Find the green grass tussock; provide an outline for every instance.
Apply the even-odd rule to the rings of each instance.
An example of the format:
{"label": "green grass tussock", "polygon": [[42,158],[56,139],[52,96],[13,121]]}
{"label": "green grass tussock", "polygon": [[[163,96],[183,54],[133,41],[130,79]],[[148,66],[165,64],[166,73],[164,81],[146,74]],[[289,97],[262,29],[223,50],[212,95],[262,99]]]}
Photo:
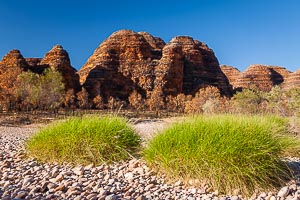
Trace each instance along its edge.
{"label": "green grass tussock", "polygon": [[184,122],[175,124],[152,139],[143,153],[146,160],[162,172],[167,174],[171,178],[179,178],[186,181],[190,179],[206,180],[213,188],[225,193],[230,193],[236,189],[240,189],[241,193],[247,195],[251,195],[255,189],[264,190],[269,190],[278,186],[286,180],[291,174],[286,164],[281,161],[282,156],[289,155],[299,152],[300,146],[299,140],[287,134],[287,128],[288,120],[280,117],[272,116],[246,116],[220,115],[216,116],[200,116],[188,119]]}
{"label": "green grass tussock", "polygon": [[105,162],[112,162],[126,159],[138,149],[140,144],[140,140],[138,135],[136,135],[132,127],[128,126],[125,119],[111,116],[105,117],[95,117],[71,118],[61,122],[55,122],[43,129],[30,139],[27,144],[27,151],[30,156],[34,157],[43,162],[56,162],[60,163],[67,162],[77,164],[87,164],[92,163],[99,164]]}

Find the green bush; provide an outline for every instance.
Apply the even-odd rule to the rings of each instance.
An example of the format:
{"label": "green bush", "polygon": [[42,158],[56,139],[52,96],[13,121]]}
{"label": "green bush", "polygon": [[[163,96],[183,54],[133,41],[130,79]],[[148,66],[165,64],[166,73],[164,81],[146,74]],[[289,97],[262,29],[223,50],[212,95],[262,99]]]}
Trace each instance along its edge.
{"label": "green bush", "polygon": [[59,163],[68,162],[76,164],[84,164],[93,163],[97,164],[105,162],[112,162],[127,159],[131,153],[133,155],[139,146],[139,137],[135,134],[133,129],[127,125],[125,119],[116,117],[104,117],[100,118],[94,117],[85,117],[81,118],[72,118],[62,122],[55,122],[43,129],[30,139],[27,144],[28,155],[34,157],[43,162],[57,162]]}
{"label": "green bush", "polygon": [[179,178],[187,182],[189,179],[199,179],[200,182],[205,180],[211,186],[221,192],[231,193],[236,189],[240,189],[241,193],[250,196],[255,189],[263,190],[277,187],[290,177],[291,173],[286,164],[281,159],[283,156],[292,152],[299,152],[300,146],[299,140],[287,135],[287,126],[288,120],[279,117],[269,116],[244,116],[222,115],[220,116],[201,116],[188,119],[181,123],[176,124],[154,137],[143,152],[145,159],[153,166],[165,174],[170,178]]}

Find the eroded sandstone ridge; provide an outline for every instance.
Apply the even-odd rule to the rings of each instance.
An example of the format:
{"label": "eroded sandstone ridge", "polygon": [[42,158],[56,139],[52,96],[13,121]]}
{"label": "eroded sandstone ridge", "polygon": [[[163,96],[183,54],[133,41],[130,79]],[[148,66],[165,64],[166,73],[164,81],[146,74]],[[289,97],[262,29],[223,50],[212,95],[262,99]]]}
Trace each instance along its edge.
{"label": "eroded sandstone ridge", "polygon": [[20,51],[15,49],[10,51],[3,57],[3,58],[0,62],[1,69],[5,70],[5,68],[12,68],[14,67],[23,70],[27,70],[29,66],[25,59],[22,55]]}
{"label": "eroded sandstone ridge", "polygon": [[230,84],[233,85],[234,83],[241,73],[238,69],[232,66],[226,65],[222,65],[220,66],[222,71],[226,76],[227,77]]}
{"label": "eroded sandstone ridge", "polygon": [[163,56],[156,67],[156,84],[161,85],[165,94],[168,95],[176,95],[180,93],[189,94],[193,95],[201,88],[208,86],[215,86],[219,88],[222,94],[227,95],[231,95],[231,88],[227,78],[221,70],[219,66],[219,63],[213,51],[205,44],[187,36],[180,36],[172,39],[163,49]]}
{"label": "eroded sandstone ridge", "polygon": [[243,88],[257,88],[263,91],[267,92],[271,90],[273,86],[282,84],[289,75],[290,73],[289,71],[282,67],[276,66],[262,65],[256,64],[254,65],[250,65],[245,71],[240,74],[232,84],[233,88],[233,89],[240,90]]}
{"label": "eroded sandstone ridge", "polygon": [[69,89],[74,89],[75,92],[80,90],[79,76],[75,73],[77,72],[71,65],[68,53],[60,45],[56,45],[46,54],[44,58],[24,58],[19,50],[12,50],[7,54],[5,55],[0,63],[1,73],[5,73],[7,68],[13,68],[21,73],[23,71],[29,71],[40,74],[47,68],[54,69],[62,73],[63,79],[67,91]]}
{"label": "eroded sandstone ridge", "polygon": [[[121,99],[126,99],[133,90],[136,89],[145,95],[145,92],[153,89],[154,75],[154,67],[157,61],[161,56],[161,45],[156,43],[157,40],[161,44],[161,39],[155,40],[151,40],[152,45],[156,47],[155,50],[147,41],[143,35],[127,30],[123,30],[114,33],[108,38],[95,50],[93,55],[88,60],[84,66],[79,70],[80,81],[90,94],[93,97],[99,94],[105,98],[110,96],[117,97]],[[154,37],[150,36],[146,38],[149,40]]]}
{"label": "eroded sandstone ridge", "polygon": [[73,89],[78,92],[80,89],[79,77],[77,73],[77,70],[71,66],[71,64],[69,56],[66,50],[65,51],[61,45],[55,45],[44,57],[40,62],[39,65],[46,67],[50,67],[50,68],[58,71],[62,74],[65,85],[66,90]]}
{"label": "eroded sandstone ridge", "polygon": [[297,72],[291,73],[290,73],[288,77],[287,77],[285,82],[284,85],[284,89],[288,90],[294,88],[300,88],[300,70],[295,71]]}
{"label": "eroded sandstone ridge", "polygon": [[144,96],[150,91],[155,89],[159,89],[163,91],[164,95],[176,95],[180,93],[193,94],[199,90],[199,88],[211,85],[218,87],[224,95],[231,95],[231,88],[226,77],[219,67],[219,63],[212,50],[203,43],[186,36],[174,37],[166,46],[162,39],[153,36],[148,33],[142,32],[137,33],[129,30],[122,30],[114,33],[100,45],[79,72],[80,77],[80,81],[90,94],[92,98],[99,94],[107,99],[110,96],[126,100],[132,91],[136,90]]}
{"label": "eroded sandstone ridge", "polygon": [[43,73],[46,68],[50,68],[61,72],[67,90],[73,89],[75,93],[81,90],[82,85],[88,92],[91,100],[99,94],[105,102],[111,97],[123,100],[128,100],[129,95],[135,90],[145,98],[154,91],[158,94],[165,97],[169,95],[175,96],[181,93],[188,95],[193,95],[201,88],[208,86],[214,86],[218,88],[223,95],[230,96],[236,91],[246,88],[254,87],[264,91],[270,91],[273,86],[278,85],[286,89],[300,87],[300,71],[293,73],[282,67],[256,64],[248,67],[244,72],[240,72],[237,68],[225,65],[219,66],[219,62],[214,53],[207,45],[188,36],[182,36],[174,37],[171,41],[166,44],[161,38],[153,36],[146,32],[136,32],[129,30],[122,30],[114,33],[103,42],[99,46],[78,73],[72,66],[68,53],[59,45],[54,46],[43,58],[24,58],[19,50],[11,50],[0,62],[0,73],[5,74],[8,69],[15,68],[17,74],[23,71],[31,71],[39,74]]}

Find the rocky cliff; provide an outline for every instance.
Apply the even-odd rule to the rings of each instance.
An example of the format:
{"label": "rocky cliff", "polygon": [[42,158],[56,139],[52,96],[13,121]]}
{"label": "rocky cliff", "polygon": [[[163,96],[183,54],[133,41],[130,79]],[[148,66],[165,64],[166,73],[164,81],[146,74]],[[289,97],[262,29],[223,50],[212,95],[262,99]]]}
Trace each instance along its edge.
{"label": "rocky cliff", "polygon": [[25,59],[22,55],[20,51],[15,49],[8,52],[3,58],[0,63],[2,69],[4,70],[5,68],[12,67],[18,68],[23,70],[27,70],[29,66]]}
{"label": "rocky cliff", "polygon": [[275,66],[261,65],[256,64],[248,67],[245,71],[241,73],[233,83],[233,88],[239,90],[243,88],[249,88],[254,87],[259,89],[263,91],[269,91],[271,90],[273,86],[282,84],[289,75],[289,71],[282,67]]}
{"label": "rocky cliff", "polygon": [[208,86],[214,86],[218,88],[224,96],[232,96],[233,90],[239,90],[246,88],[255,87],[264,91],[270,91],[274,85],[280,85],[286,89],[296,87],[300,87],[300,71],[292,73],[282,67],[277,66],[259,65],[251,65],[243,73],[234,67],[223,65],[220,67],[217,59],[214,53],[207,45],[188,36],[182,36],[174,37],[171,41],[166,44],[161,38],[153,36],[146,32],[136,32],[128,30],[122,30],[114,33],[103,42],[99,46],[78,73],[72,66],[68,53],[59,45],[54,46],[43,58],[24,58],[21,54],[19,50],[11,50],[0,62],[0,72],[4,75],[7,68],[16,68],[18,74],[22,71],[30,71],[41,74],[47,67],[61,72],[67,90],[72,89],[76,92],[81,89],[81,83],[87,90],[91,98],[100,94],[106,101],[111,96],[125,101],[131,93],[136,89],[143,97],[147,97],[147,93],[155,90],[162,91],[164,96],[171,95],[175,96],[180,93],[193,95],[201,88]]}
{"label": "rocky cliff", "polygon": [[241,72],[236,68],[231,66],[226,65],[222,65],[220,66],[222,71],[226,76],[227,77],[230,84],[233,85],[237,78],[240,76]]}
{"label": "rocky cliff", "polygon": [[176,95],[180,93],[191,94],[193,95],[199,88],[211,85],[218,87],[224,95],[231,95],[231,89],[228,80],[221,70],[217,59],[212,50],[208,48],[205,44],[186,36],[176,37],[172,39],[166,46],[162,39],[153,36],[148,33],[142,32],[137,33],[129,30],[122,30],[114,33],[99,46],[83,67],[79,70],[80,81],[93,97],[100,94],[105,98],[112,96],[122,99],[126,99],[134,89],[138,90],[144,97],[147,92],[157,88],[163,89],[164,95]]}
{"label": "rocky cliff", "polygon": [[268,66],[270,69],[272,73],[272,78],[274,86],[275,85],[283,84],[287,79],[290,76],[291,72],[286,69],[286,68],[278,66]]}
{"label": "rocky cliff", "polygon": [[54,70],[58,71],[62,74],[65,85],[66,90],[73,89],[75,90],[75,92],[80,90],[79,75],[78,77],[77,70],[71,66],[71,64],[69,56],[66,50],[64,50],[62,46],[58,45],[55,45],[44,57],[38,64],[39,67],[39,65],[42,67],[46,68],[48,67]]}
{"label": "rocky cliff", "polygon": [[[127,99],[130,93],[135,89],[144,95],[154,87],[153,83],[155,78],[154,73],[154,67],[161,56],[161,39],[153,39],[154,37],[148,34],[146,38],[144,37],[145,33],[141,34],[128,30],[122,30],[114,33],[108,38],[95,50],[93,55],[88,60],[84,66],[79,71],[80,81],[91,95],[93,97],[100,94],[106,99],[110,96],[117,97],[121,99]],[[159,44],[155,43],[159,40]]]}
{"label": "rocky cliff", "polygon": [[290,73],[283,85],[283,88],[287,90],[294,88],[300,88],[300,70],[295,71],[297,72],[291,73]]}
{"label": "rocky cliff", "polygon": [[221,70],[218,61],[213,52],[207,45],[192,38],[187,36],[180,36],[172,39],[163,49],[163,56],[160,60],[155,70],[156,80],[156,85],[161,85],[166,96],[167,95],[176,95],[180,93],[189,94],[193,95],[201,88],[208,86],[215,86],[219,88],[222,94],[227,95],[231,95],[231,89],[227,78]]}
{"label": "rocky cliff", "polygon": [[56,70],[62,73],[64,84],[65,82],[66,90],[74,88],[75,92],[80,90],[79,76],[76,74],[76,70],[71,66],[70,61],[68,54],[61,46],[57,45],[52,48],[45,56],[44,58],[24,58],[19,50],[13,50],[9,52],[9,53],[5,55],[0,63],[0,69],[3,74],[8,67],[18,69],[20,73],[23,71],[30,71],[41,74],[47,68],[51,68]]}

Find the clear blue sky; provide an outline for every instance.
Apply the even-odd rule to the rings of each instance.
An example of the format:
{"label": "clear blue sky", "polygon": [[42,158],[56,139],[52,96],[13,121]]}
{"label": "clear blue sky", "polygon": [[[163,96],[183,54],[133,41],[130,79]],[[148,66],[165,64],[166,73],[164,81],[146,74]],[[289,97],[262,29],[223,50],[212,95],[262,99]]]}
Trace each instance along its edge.
{"label": "clear blue sky", "polygon": [[10,49],[20,49],[24,57],[41,57],[56,44],[61,44],[69,53],[73,66],[79,70],[100,43],[115,31],[122,29],[130,29],[136,31],[146,31],[155,36],[159,36],[167,42],[176,35],[188,35],[207,44],[213,49],[221,64],[233,65],[243,71],[251,64],[264,64],[284,66],[293,72],[300,68],[300,0],[294,0],[160,0],[140,1],[134,0],[130,1],[122,0],[75,0],[53,0],[49,1],[35,0],[0,0],[0,60]]}

